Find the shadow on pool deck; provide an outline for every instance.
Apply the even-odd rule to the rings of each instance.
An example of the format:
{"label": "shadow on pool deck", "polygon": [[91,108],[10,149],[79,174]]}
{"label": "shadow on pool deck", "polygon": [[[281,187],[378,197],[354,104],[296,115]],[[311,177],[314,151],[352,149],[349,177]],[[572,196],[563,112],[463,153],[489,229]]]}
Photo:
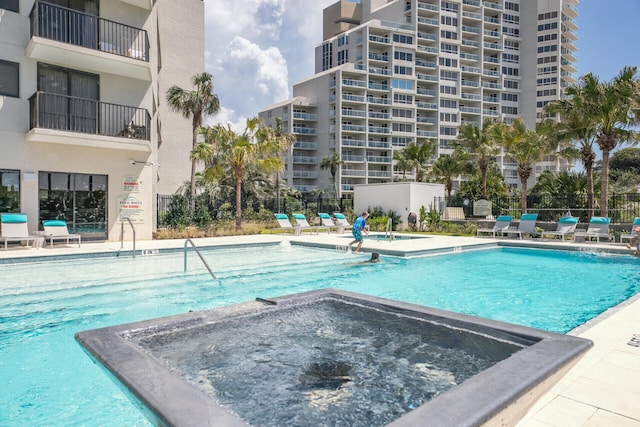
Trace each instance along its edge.
{"label": "shadow on pool deck", "polygon": [[[563,377],[561,381],[539,400],[516,426],[521,427],[563,426],[617,426],[640,427],[640,341],[640,294],[611,309],[570,333],[594,341],[594,347]],[[391,242],[387,241],[366,240],[362,250],[363,259],[372,251],[387,254],[407,255],[414,254],[451,252],[465,248],[499,245],[527,246],[571,250],[598,251],[632,255],[622,244],[608,244],[561,242],[446,236],[430,236],[423,239],[399,239]],[[285,239],[295,243],[333,248],[344,246],[344,233],[294,236],[270,235],[256,235],[193,239],[198,246],[215,246],[268,243],[278,243]],[[6,251],[0,251],[0,263],[6,259],[105,253],[117,253],[120,249],[120,242],[87,243],[80,248],[62,245],[49,249],[29,249],[14,247]],[[137,250],[162,249],[181,249],[184,245],[185,239],[169,240],[139,241],[136,245]],[[123,253],[131,252],[131,242],[124,242]]]}

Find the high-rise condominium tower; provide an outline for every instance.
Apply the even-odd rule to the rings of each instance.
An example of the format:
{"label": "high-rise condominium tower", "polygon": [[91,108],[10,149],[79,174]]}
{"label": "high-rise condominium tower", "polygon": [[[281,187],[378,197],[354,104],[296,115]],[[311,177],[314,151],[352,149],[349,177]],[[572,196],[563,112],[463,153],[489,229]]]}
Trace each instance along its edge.
{"label": "high-rise condominium tower", "polygon": [[[520,116],[530,128],[543,116],[542,108],[547,102],[560,98],[563,88],[574,82],[576,0],[362,0],[357,3],[342,0],[325,9],[323,19],[323,41],[315,50],[316,75],[294,84],[292,99],[264,108],[259,114],[270,125],[280,116],[286,130],[295,133],[297,140],[288,159],[284,178],[288,184],[304,193],[320,187],[340,197],[351,197],[356,184],[389,182],[403,173],[394,169],[393,153],[411,142],[428,138],[437,141],[438,155],[450,153],[461,123],[472,123],[480,127],[486,118],[509,122]],[[519,182],[515,164],[502,156],[498,160],[508,185],[515,187]],[[546,169],[567,170],[569,165],[550,156],[535,166],[536,175]],[[320,161],[336,152],[341,160],[334,182],[329,170],[319,168]]]}

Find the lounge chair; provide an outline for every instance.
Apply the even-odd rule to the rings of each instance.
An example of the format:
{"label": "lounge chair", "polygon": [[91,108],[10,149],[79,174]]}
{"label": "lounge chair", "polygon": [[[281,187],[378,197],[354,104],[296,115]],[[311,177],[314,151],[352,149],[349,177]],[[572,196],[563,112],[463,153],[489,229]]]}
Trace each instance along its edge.
{"label": "lounge chair", "polygon": [[28,222],[27,215],[23,213],[0,213],[0,226],[1,230],[0,235],[0,242],[4,241],[4,247],[6,251],[8,248],[8,242],[13,241],[25,242],[28,244],[29,241],[33,242],[31,247],[34,247],[39,238],[35,236],[30,235],[28,229]]}
{"label": "lounge chair", "polygon": [[318,234],[318,228],[310,225],[307,220],[304,214],[298,213],[294,213],[293,216],[296,222],[297,223],[293,226],[299,229],[296,233],[297,234],[305,230],[309,230],[312,233],[316,232],[314,233]]}
{"label": "lounge chair", "polygon": [[275,213],[274,215],[277,222],[278,222],[279,228],[271,229],[271,233],[274,230],[280,230],[284,232],[285,233],[290,231],[290,232],[294,233],[296,230],[294,226],[291,223],[287,215],[282,213]]}
{"label": "lounge chair", "polygon": [[491,233],[494,239],[498,233],[503,236],[509,227],[512,220],[512,216],[504,215],[500,215],[502,216],[498,216],[494,225],[492,228],[477,228],[477,236],[479,237],[481,233]]}
{"label": "lounge chair", "polygon": [[50,247],[53,248],[54,240],[66,240],[66,244],[69,245],[71,240],[78,240],[78,247],[81,247],[81,234],[69,234],[68,227],[66,221],[60,220],[43,220],[42,222],[44,230],[45,240],[50,240]]}
{"label": "lounge chair", "polygon": [[629,240],[629,241],[635,236],[639,234],[640,222],[640,217],[636,217],[634,220],[631,228],[632,228],[630,233],[624,233],[620,235],[620,243],[623,243],[623,240]]}
{"label": "lounge chair", "polygon": [[334,213],[335,223],[337,230],[338,233],[343,233],[346,229],[350,230],[352,228],[352,224],[350,224],[345,215],[341,213]]}
{"label": "lounge chair", "polygon": [[336,225],[331,218],[330,214],[324,213],[318,213],[319,217],[321,221],[321,226],[327,228],[329,234],[332,230],[337,230],[337,226]]}
{"label": "lounge chair", "polygon": [[540,233],[536,231],[536,222],[538,214],[523,214],[520,219],[517,229],[508,229],[503,232],[508,236],[512,234],[517,234],[520,240],[523,234],[528,234],[532,236],[540,234]]}
{"label": "lounge chair", "polygon": [[612,236],[609,232],[610,218],[600,217],[591,217],[588,227],[586,231],[578,231],[574,232],[574,242],[576,241],[576,237],[582,237],[585,241],[594,238],[599,243],[601,238],[605,238],[607,240],[611,240]]}
{"label": "lounge chair", "polygon": [[562,241],[565,241],[565,236],[569,235],[573,235],[576,229],[578,222],[578,217],[562,217],[559,221],[557,227],[555,231],[543,231],[541,234],[541,240],[544,240],[544,236],[559,236]]}

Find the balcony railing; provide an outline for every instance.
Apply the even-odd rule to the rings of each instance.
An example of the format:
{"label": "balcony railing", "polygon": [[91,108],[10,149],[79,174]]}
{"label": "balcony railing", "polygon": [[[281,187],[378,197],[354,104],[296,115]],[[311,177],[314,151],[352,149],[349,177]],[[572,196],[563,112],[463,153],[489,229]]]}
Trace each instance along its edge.
{"label": "balcony railing", "polygon": [[146,31],[144,30],[71,9],[54,5],[44,2],[36,1],[30,13],[31,31],[31,37],[35,36],[127,57],[148,62],[149,58],[149,45]]}
{"label": "balcony railing", "polygon": [[29,98],[30,106],[30,129],[41,128],[90,134],[146,140],[150,140],[150,116],[147,110],[139,108],[102,102],[94,100],[43,92],[37,92]]}

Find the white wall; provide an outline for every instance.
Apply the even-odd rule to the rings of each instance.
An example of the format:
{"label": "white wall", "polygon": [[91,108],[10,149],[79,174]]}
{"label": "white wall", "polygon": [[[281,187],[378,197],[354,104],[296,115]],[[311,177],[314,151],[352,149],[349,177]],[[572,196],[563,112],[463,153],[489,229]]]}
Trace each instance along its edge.
{"label": "white wall", "polygon": [[444,184],[439,184],[412,182],[395,182],[390,183],[359,185],[354,186],[354,211],[358,215],[364,211],[377,207],[381,207],[384,212],[391,210],[395,211],[400,217],[402,228],[407,229],[407,218],[410,212],[414,212],[418,215],[421,205],[428,209],[434,203],[434,197],[444,197],[445,193]]}

